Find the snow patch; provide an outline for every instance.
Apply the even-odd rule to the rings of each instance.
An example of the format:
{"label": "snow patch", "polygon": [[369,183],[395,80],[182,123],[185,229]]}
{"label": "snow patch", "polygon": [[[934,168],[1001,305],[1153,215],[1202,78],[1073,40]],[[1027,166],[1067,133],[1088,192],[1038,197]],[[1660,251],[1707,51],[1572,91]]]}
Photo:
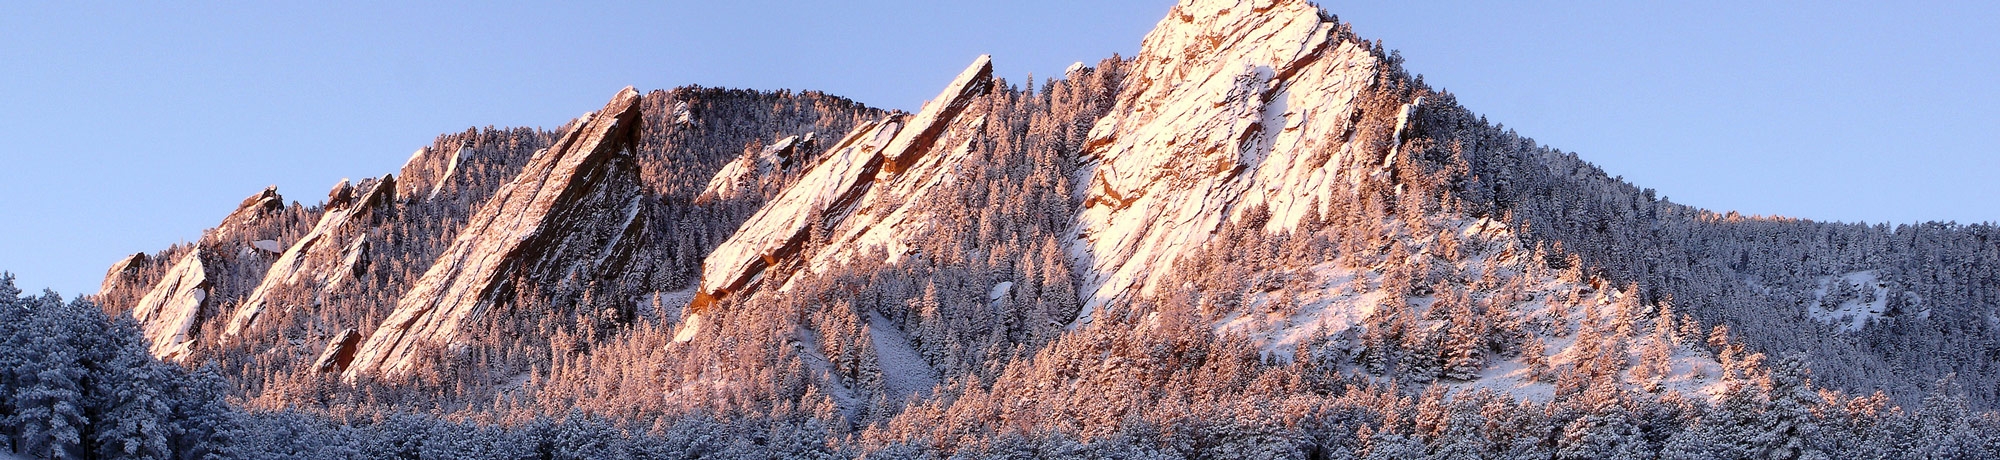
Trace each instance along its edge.
{"label": "snow patch", "polygon": [[[1891,294],[1887,284],[1879,280],[1878,270],[1865,270],[1834,276],[1821,277],[1814,294],[1815,302],[1809,309],[1809,313],[1816,321],[1839,325],[1843,332],[1857,331],[1865,327],[1870,320],[1882,317],[1887,309],[1887,304]],[[1837,299],[1828,299],[1829,295],[1834,295]]]}
{"label": "snow patch", "polygon": [[913,394],[924,395],[938,385],[935,372],[894,323],[876,312],[870,311],[868,319],[867,329],[877,357],[891,401],[901,401]]}
{"label": "snow patch", "polygon": [[1008,281],[995,284],[989,292],[989,299],[996,301],[1001,299],[1010,291],[1014,284],[1012,281]]}

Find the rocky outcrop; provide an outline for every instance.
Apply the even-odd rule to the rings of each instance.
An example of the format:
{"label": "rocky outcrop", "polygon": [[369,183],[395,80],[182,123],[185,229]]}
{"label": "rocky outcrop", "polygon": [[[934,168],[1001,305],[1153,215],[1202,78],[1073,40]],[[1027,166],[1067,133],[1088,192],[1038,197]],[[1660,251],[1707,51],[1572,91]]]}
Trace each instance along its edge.
{"label": "rocky outcrop", "polygon": [[[170,268],[141,282],[126,278],[143,270],[145,265],[164,262],[137,255],[125,258],[107,273],[102,294],[144,287],[144,294],[127,306],[148,341],[150,353],[164,360],[175,361],[183,359],[188,355],[199,332],[214,315],[211,305],[221,301],[213,299],[218,289],[226,287],[240,288],[248,283],[230,284],[216,276],[220,273],[260,272],[257,262],[262,255],[253,255],[255,241],[265,240],[284,231],[286,205],[274,186],[267,188],[245,199],[215,227],[205,232],[202,238],[179,256]],[[106,305],[120,305],[120,301],[109,301]],[[128,284],[151,282],[150,286]]]}
{"label": "rocky outcrop", "polygon": [[225,241],[234,236],[242,229],[249,227],[268,215],[284,209],[284,198],[278,193],[275,186],[271,186],[258,193],[247,198],[239,204],[238,208],[224,218],[222,222],[215,227],[212,234],[205,237],[204,241]]}
{"label": "rocky outcrop", "polygon": [[313,369],[321,373],[337,372],[346,368],[352,361],[355,356],[356,348],[359,344],[362,337],[355,328],[346,328],[334,336],[313,364]]}
{"label": "rocky outcrop", "polygon": [[187,251],[152,289],[140,299],[131,312],[149,343],[149,350],[154,356],[164,360],[175,361],[186,357],[192,345],[196,328],[203,317],[203,308],[209,296],[210,281],[203,259],[203,250],[198,246]]}
{"label": "rocky outcrop", "polygon": [[712,201],[736,199],[749,195],[759,188],[765,178],[789,172],[803,155],[801,151],[810,147],[813,142],[813,132],[802,136],[789,136],[763,148],[748,151],[729,163],[711,179],[702,194],[696,198],[695,204],[705,204]]}
{"label": "rocky outcrop", "polygon": [[135,276],[149,264],[149,258],[144,252],[129,255],[115,263],[107,270],[106,275],[100,286],[100,293],[109,292],[128,281],[130,277]]}
{"label": "rocky outcrop", "polygon": [[[822,155],[822,160],[757,212],[705,260],[701,284],[687,312],[697,316],[722,298],[752,287],[769,268],[792,262],[806,243],[813,227],[840,228],[859,204],[920,176],[899,174],[922,161],[938,139],[976,97],[991,90],[992,70],[989,56],[980,56],[916,116],[894,115],[856,128]],[[692,317],[688,324],[699,324],[699,317]]]}
{"label": "rocky outcrop", "polygon": [[273,292],[281,289],[300,288],[317,291],[335,286],[356,271],[356,260],[349,255],[357,244],[365,251],[367,226],[371,217],[396,201],[396,182],[393,176],[386,175],[381,178],[364,181],[359,187],[363,192],[356,194],[353,187],[344,179],[330,191],[323,213],[311,231],[284,251],[268,270],[260,283],[243,302],[238,305],[222,336],[225,341],[235,337],[251,326],[265,309]]}
{"label": "rocky outcrop", "polygon": [[1082,290],[1087,307],[1081,321],[1088,321],[1089,309],[1147,290],[1184,251],[1201,246],[1224,221],[1260,205],[1271,212],[1270,229],[1294,227],[1315,203],[1331,203],[1325,195],[1349,189],[1362,172],[1341,170],[1342,162],[1367,147],[1351,140],[1354,100],[1373,83],[1383,64],[1362,45],[1342,37],[1338,23],[1303,0],[1248,0],[1244,1],[1183,1],[1146,37],[1113,110],[1092,128],[1080,185],[1088,194],[1070,250],[1087,269]]}
{"label": "rocky outcrop", "polygon": [[468,321],[510,290],[509,281],[517,278],[548,287],[573,279],[594,277],[630,254],[645,219],[639,219],[644,203],[630,155],[640,123],[640,94],[628,87],[618,93],[605,107],[584,119],[553,145],[535,155],[513,181],[505,185],[483,204],[449,247],[399,301],[393,312],[362,343],[347,374],[350,378],[362,374],[395,375],[410,368],[414,356],[424,348],[448,344]]}

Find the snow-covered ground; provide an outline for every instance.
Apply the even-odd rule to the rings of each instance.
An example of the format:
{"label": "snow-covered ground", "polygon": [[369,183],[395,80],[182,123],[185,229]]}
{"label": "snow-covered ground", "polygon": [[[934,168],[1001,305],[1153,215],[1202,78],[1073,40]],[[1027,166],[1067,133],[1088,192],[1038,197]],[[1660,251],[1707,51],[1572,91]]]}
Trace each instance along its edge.
{"label": "snow-covered ground", "polygon": [[[1293,360],[1297,344],[1321,337],[1353,336],[1352,328],[1363,324],[1390,295],[1381,290],[1383,272],[1370,268],[1343,267],[1331,262],[1293,270],[1305,283],[1245,297],[1244,307],[1214,323],[1217,334],[1240,334],[1257,344],[1264,355]],[[1546,346],[1545,367],[1556,373],[1581,359],[1576,336],[1588,317],[1613,318],[1624,294],[1588,282],[1563,280],[1551,271],[1540,271],[1541,275],[1524,281],[1524,299],[1511,305],[1512,316],[1525,323],[1549,323],[1537,336]],[[1477,277],[1482,267],[1494,267],[1520,277],[1526,264],[1539,263],[1522,250],[1512,230],[1491,221],[1473,220],[1456,223],[1462,247],[1485,248],[1468,255],[1461,265],[1468,277]],[[1529,400],[1546,401],[1554,395],[1553,377],[1533,378],[1522,356],[1489,358],[1477,379],[1467,382],[1445,382],[1461,391],[1487,389]],[[1658,391],[1713,397],[1720,388],[1721,364],[1712,356],[1685,343],[1701,339],[1682,337],[1683,343],[1672,345],[1670,371],[1658,379]],[[1644,347],[1659,338],[1648,335],[1650,329],[1636,332],[1624,348],[1631,363],[1638,363]],[[1419,315],[1437,301],[1432,296],[1409,298],[1409,303]],[[1628,370],[1625,377],[1627,388],[1640,389],[1650,382],[1635,381]],[[1558,300],[1561,293],[1579,293],[1574,302]],[[1852,279],[1873,281],[1872,275],[1851,274]],[[1409,241],[1416,246],[1437,243],[1433,240]],[[1298,306],[1294,309],[1273,308],[1273,303]]]}
{"label": "snow-covered ground", "polygon": [[913,394],[926,394],[939,384],[935,372],[894,323],[875,311],[868,314],[867,330],[870,336],[891,401],[901,401]]}
{"label": "snow-covered ground", "polygon": [[1887,285],[1879,280],[1879,273],[1875,270],[1867,270],[1820,278],[1814,295],[1816,300],[1823,300],[1836,288],[1835,283],[1845,283],[1862,292],[1857,297],[1843,300],[1836,305],[1826,305],[1822,302],[1817,302],[1808,311],[1814,319],[1826,323],[1839,324],[1843,331],[1856,331],[1866,326],[1869,320],[1880,317],[1885,313],[1890,295]]}

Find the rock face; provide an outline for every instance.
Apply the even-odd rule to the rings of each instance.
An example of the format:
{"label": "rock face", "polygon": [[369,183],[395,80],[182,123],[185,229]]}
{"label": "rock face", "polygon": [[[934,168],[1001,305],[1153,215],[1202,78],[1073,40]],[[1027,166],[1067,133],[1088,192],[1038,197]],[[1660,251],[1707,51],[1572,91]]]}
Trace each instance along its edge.
{"label": "rock face", "polygon": [[1373,82],[1382,64],[1363,47],[1341,38],[1338,23],[1305,1],[1183,1],[1147,36],[1113,110],[1092,128],[1080,185],[1087,195],[1070,250],[1086,270],[1082,293],[1087,306],[1081,322],[1096,306],[1146,290],[1186,248],[1200,247],[1223,222],[1261,204],[1271,211],[1270,229],[1290,228],[1328,194],[1347,189],[1364,171],[1342,171],[1343,160],[1365,147],[1350,141],[1355,98]]}
{"label": "rock face", "polygon": [[205,303],[209,294],[210,281],[203,262],[203,251],[198,245],[180,258],[161,281],[139,300],[132,312],[149,344],[149,351],[160,359],[174,361],[184,358],[193,342],[194,329],[201,320]]}
{"label": "rock face", "polygon": [[253,324],[264,309],[273,290],[296,287],[318,290],[336,285],[340,281],[351,278],[358,267],[355,251],[366,252],[366,224],[372,215],[393,204],[396,199],[396,183],[393,176],[386,175],[381,178],[365,181],[360,186],[364,191],[357,195],[347,181],[343,180],[330,191],[324,212],[312,230],[282,253],[247,299],[238,305],[223,334],[223,341],[235,337]]}
{"label": "rock face", "polygon": [[802,150],[813,142],[812,132],[802,136],[790,136],[757,150],[749,151],[729,163],[711,179],[704,191],[696,200],[697,205],[711,201],[736,199],[754,192],[760,185],[762,178],[786,172],[794,166]]}
{"label": "rock face", "polygon": [[128,256],[113,264],[107,271],[106,276],[101,285],[99,292],[108,292],[117,286],[124,283],[130,275],[131,276],[148,265],[149,259],[145,253],[139,252]]}
{"label": "rock face", "polygon": [[[286,209],[283,198],[273,186],[249,197],[175,261],[129,308],[147,339],[152,354],[163,360],[176,361],[186,358],[199,332],[213,315],[210,299],[224,280],[217,278],[218,273],[234,273],[238,270],[254,272],[257,268],[244,266],[246,260],[253,261],[262,255],[232,256],[235,252],[251,253],[253,241],[266,238],[285,222],[280,217]],[[164,262],[135,254],[114,266],[103,285],[104,292],[127,282],[124,275],[136,273],[147,265]]]}
{"label": "rock face", "polygon": [[[894,115],[858,127],[833,146],[801,179],[764,206],[705,260],[701,284],[688,312],[696,316],[723,298],[756,285],[767,269],[794,261],[816,225],[824,229],[845,228],[847,233],[858,233],[867,225],[846,222],[859,204],[927,176],[901,173],[923,161],[941,135],[976,97],[991,89],[992,73],[990,57],[981,55],[916,116]],[[698,317],[688,323],[699,324]]]}
{"label": "rock face", "polygon": [[630,253],[645,220],[638,218],[644,203],[630,156],[640,122],[640,94],[628,87],[546,150],[538,153],[515,179],[503,187],[478,210],[451,245],[399,301],[394,311],[365,339],[346,375],[350,377],[366,373],[393,375],[409,369],[413,356],[425,347],[447,345],[459,332],[463,323],[479,315],[497,297],[513,289],[507,283],[517,277],[538,284],[554,285],[581,275],[592,278]]}
{"label": "rock face", "polygon": [[238,208],[225,218],[214,230],[214,234],[207,236],[204,240],[220,241],[228,239],[238,230],[249,226],[266,215],[284,208],[284,199],[277,191],[275,186],[270,186],[259,193],[249,197],[239,204]]}
{"label": "rock face", "polygon": [[356,349],[362,337],[355,328],[346,328],[334,337],[313,364],[315,370],[323,373],[340,371],[348,366],[352,361],[355,355]]}

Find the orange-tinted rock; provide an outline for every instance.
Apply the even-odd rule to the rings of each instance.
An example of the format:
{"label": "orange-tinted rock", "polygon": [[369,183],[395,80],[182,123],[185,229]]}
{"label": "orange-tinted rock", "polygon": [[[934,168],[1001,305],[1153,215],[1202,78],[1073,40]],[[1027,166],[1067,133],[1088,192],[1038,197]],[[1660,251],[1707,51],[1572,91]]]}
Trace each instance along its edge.
{"label": "orange-tinted rock", "polygon": [[510,287],[505,284],[518,277],[532,283],[559,283],[575,275],[594,276],[633,250],[630,242],[643,224],[641,191],[630,155],[640,123],[640,94],[628,87],[547,149],[534,156],[519,174],[481,206],[450,246],[399,301],[395,310],[362,343],[346,375],[373,374],[394,375],[408,369],[417,353],[424,348],[449,344],[461,331],[461,325]]}

